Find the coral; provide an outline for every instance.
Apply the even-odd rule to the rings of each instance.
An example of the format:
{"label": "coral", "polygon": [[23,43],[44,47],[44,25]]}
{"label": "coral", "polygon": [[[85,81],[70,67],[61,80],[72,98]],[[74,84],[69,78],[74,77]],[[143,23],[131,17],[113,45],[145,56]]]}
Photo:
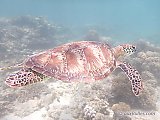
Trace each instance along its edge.
{"label": "coral", "polygon": [[88,31],[88,33],[84,38],[84,40],[99,41],[100,40],[100,36],[97,32],[96,30],[92,29]]}
{"label": "coral", "polygon": [[138,52],[142,52],[151,51],[155,52],[154,51],[160,52],[160,48],[153,44],[147,40],[140,39],[140,40],[136,42],[136,45],[138,49]]}
{"label": "coral", "polygon": [[100,114],[102,118],[102,116],[105,118],[111,119],[112,118],[114,113],[113,112],[109,106],[109,103],[106,101],[102,99],[97,99],[99,98],[95,99],[94,99],[90,101],[87,103],[86,102],[86,106],[90,106],[88,107],[91,112],[88,113],[92,113],[92,111],[95,119],[101,117],[99,116]]}
{"label": "coral", "polygon": [[44,17],[40,17],[24,16],[19,16],[21,17],[11,18],[13,19],[1,18],[0,21],[0,50],[4,52],[0,53],[1,58],[5,57],[5,59],[10,58],[16,58],[23,55],[27,55],[32,54],[31,50],[46,49],[53,47],[58,44],[58,43],[57,39],[61,40],[65,39],[65,37],[63,38],[59,37],[64,35],[64,32],[63,27],[58,26],[54,24],[49,23]]}
{"label": "coral", "polygon": [[95,118],[96,114],[96,112],[91,106],[87,105],[86,105],[83,110],[84,112],[84,118],[88,120],[93,120],[91,119]]}

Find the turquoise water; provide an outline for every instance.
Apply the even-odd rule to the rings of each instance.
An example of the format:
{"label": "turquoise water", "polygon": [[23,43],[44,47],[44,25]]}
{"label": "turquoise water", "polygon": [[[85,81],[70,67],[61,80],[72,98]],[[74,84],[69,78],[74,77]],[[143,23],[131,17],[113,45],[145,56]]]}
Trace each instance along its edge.
{"label": "turquoise water", "polygon": [[0,17],[13,17],[25,15],[40,16],[46,17],[50,21],[54,23],[63,25],[69,27],[76,28],[75,30],[77,31],[88,26],[96,26],[102,28],[102,31],[96,31],[99,32],[103,32],[107,36],[109,36],[116,40],[127,41],[133,40],[144,39],[154,42],[158,42],[160,38],[160,0],[13,0],[15,1],[7,0],[1,0],[0,5]]}
{"label": "turquoise water", "polygon": [[[96,120],[120,120],[136,119],[159,120],[160,116],[160,73],[160,23],[160,0],[0,0],[0,92],[0,120],[87,120],[93,120],[94,116]],[[70,47],[64,47],[67,49],[54,49],[52,53],[48,52],[44,55],[38,54],[42,51],[49,49],[64,43],[82,40],[92,40],[113,43],[112,47],[120,44],[129,42],[137,47],[136,53],[130,56],[121,57],[116,61],[125,61],[126,63],[120,65],[123,70],[117,69],[108,76],[115,64],[105,64],[103,57],[109,62],[111,54],[102,53],[99,46],[85,46],[90,49],[86,52],[86,48]],[[12,88],[5,84],[6,78],[10,86],[9,80],[13,80],[12,85],[20,83],[28,79],[32,80],[33,77],[20,76],[22,71],[15,72],[20,69],[20,63],[25,63],[24,69],[28,65],[32,74],[41,78],[47,71],[52,71],[53,78],[48,78],[41,82],[31,85]],[[56,79],[56,73],[62,73],[67,72],[66,80],[69,80],[74,74],[80,76],[76,73],[87,73],[75,81],[78,83],[72,82],[70,83],[61,81]],[[139,96],[135,96],[132,90],[131,82],[140,80],[142,77],[142,84],[144,87]],[[99,75],[107,76],[106,79],[86,84],[80,82],[87,80],[84,76],[88,76],[93,79],[96,72],[98,77]],[[30,55],[40,55],[40,57],[30,57],[31,62],[26,63]],[[46,71],[38,73],[35,68]],[[15,81],[14,74],[16,74],[19,81]],[[129,75],[129,80],[127,77],[123,71]],[[86,72],[82,72],[87,67]],[[122,49],[124,50],[128,52],[128,49]],[[105,70],[103,75],[101,71]],[[66,76],[61,75],[63,79]],[[75,56],[76,59],[70,58]],[[57,52],[60,50],[64,52]],[[90,56],[92,58],[87,60]],[[11,78],[7,79],[9,75]],[[53,66],[53,69],[49,65]]]}

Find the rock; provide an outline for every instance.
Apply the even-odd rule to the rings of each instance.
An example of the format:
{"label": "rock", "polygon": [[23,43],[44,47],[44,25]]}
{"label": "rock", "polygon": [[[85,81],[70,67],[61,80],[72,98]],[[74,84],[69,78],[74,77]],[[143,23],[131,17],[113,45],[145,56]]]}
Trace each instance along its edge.
{"label": "rock", "polygon": [[121,112],[130,111],[131,109],[129,105],[123,102],[119,102],[118,104],[114,104],[112,107],[112,110],[115,112]]}
{"label": "rock", "polygon": [[56,94],[48,94],[44,96],[42,100],[41,98],[41,105],[44,106],[49,106],[52,102],[53,104],[53,102],[56,98]]}
{"label": "rock", "polygon": [[[114,116],[114,120],[132,120],[132,118],[128,116]],[[139,119],[138,118],[138,120],[139,120]]]}
{"label": "rock", "polygon": [[19,103],[16,104],[15,109],[16,112],[14,113],[18,116],[23,117],[28,115],[39,109],[40,101],[38,100],[31,100],[27,101],[28,102],[17,104]]}
{"label": "rock", "polygon": [[60,120],[75,120],[72,116],[71,114],[63,113],[61,113],[59,119]]}

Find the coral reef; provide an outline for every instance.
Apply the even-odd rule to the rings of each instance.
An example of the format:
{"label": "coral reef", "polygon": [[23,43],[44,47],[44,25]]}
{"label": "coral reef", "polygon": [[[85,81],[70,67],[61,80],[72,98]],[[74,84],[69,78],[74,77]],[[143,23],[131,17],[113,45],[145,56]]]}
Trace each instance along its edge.
{"label": "coral reef", "polygon": [[[63,27],[53,24],[49,23],[44,17],[42,17],[22,16],[11,19],[3,18],[0,19],[0,46],[1,54],[0,52],[1,59],[16,58],[22,58],[22,56],[27,55],[33,54],[33,50],[41,50],[50,48],[56,46],[58,43],[63,42],[66,37],[61,37],[63,36],[67,36],[63,34],[64,30]],[[16,57],[15,55],[16,53]]]}
{"label": "coral reef", "polygon": [[[146,116],[138,116],[121,115],[120,113],[126,112],[139,111],[143,112],[148,111],[154,111],[158,117],[147,116],[150,119],[154,119],[159,118],[160,115],[156,112],[160,112],[160,96],[157,94],[160,89],[159,73],[160,69],[160,48],[148,42],[144,41],[137,41],[136,45],[138,49],[135,55],[123,57],[124,61],[131,63],[139,72],[143,80],[143,84],[144,88],[143,92],[137,97],[132,93],[131,86],[130,82],[125,74],[120,69],[116,69],[111,75],[104,80],[88,84],[80,83],[65,83],[61,81],[56,81],[53,79],[39,83],[24,87],[15,89],[5,86],[3,80],[5,79],[5,75],[9,73],[11,70],[4,72],[0,73],[1,78],[0,85],[1,96],[0,99],[0,120],[10,120],[10,118],[20,119],[24,118],[32,119],[36,118],[44,120],[128,120],[145,119]],[[41,17],[22,16],[17,18],[11,19],[1,18],[0,21],[0,57],[1,59],[0,66],[4,67],[14,63],[14,64],[23,60],[27,56],[33,54],[33,51],[47,49],[68,41],[68,38],[72,38],[72,35],[69,35],[69,32],[72,33],[69,29],[64,27],[58,26],[54,24],[49,23],[45,18]],[[92,40],[108,42],[112,43],[111,37],[101,36],[95,29],[91,29],[88,34],[84,37],[87,41],[88,39]]]}

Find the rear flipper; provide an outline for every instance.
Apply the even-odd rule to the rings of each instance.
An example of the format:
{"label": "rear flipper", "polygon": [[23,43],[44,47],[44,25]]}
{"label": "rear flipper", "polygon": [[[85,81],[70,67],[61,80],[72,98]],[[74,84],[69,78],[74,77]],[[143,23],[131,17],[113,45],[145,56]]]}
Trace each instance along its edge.
{"label": "rear flipper", "polygon": [[118,68],[119,66],[125,73],[131,82],[132,90],[136,97],[137,96],[138,96],[142,90],[143,88],[141,78],[139,72],[135,69],[129,64],[125,62],[122,62],[118,64]]}
{"label": "rear flipper", "polygon": [[5,82],[8,86],[12,87],[16,87],[25,86],[29,84],[36,83],[34,82],[42,81],[45,77],[45,76],[32,70],[29,68],[25,68],[21,69],[22,70],[16,72],[12,74],[7,77]]}

